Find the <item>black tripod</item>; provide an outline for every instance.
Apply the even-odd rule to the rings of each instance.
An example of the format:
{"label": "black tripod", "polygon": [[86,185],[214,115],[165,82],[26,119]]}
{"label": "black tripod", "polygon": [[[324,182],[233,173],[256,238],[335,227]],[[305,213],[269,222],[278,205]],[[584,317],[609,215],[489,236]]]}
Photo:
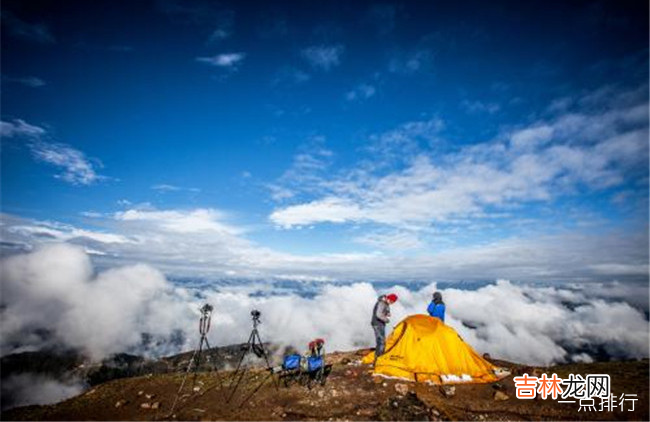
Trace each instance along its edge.
{"label": "black tripod", "polygon": [[[199,322],[199,328],[200,336],[199,347],[194,352],[189,362],[180,387],[177,393],[173,404],[170,411],[170,415],[172,414],[185,383],[188,375],[194,365],[194,373],[192,385],[194,386],[202,355],[203,345],[205,344],[207,352],[211,348],[207,339],[207,334],[210,328],[211,318],[213,307],[207,303],[200,309],[201,315]],[[223,387],[223,385],[220,377],[218,377],[221,387]],[[216,365],[214,370],[218,372]]]}
{"label": "black tripod", "polygon": [[[235,371],[232,377],[232,381],[229,386],[229,389],[235,383],[226,402],[230,402],[237,390],[248,369],[241,366],[247,354],[251,352],[259,358],[264,358],[269,375],[241,402],[240,407],[250,399],[273,374],[273,369],[270,363],[268,355],[260,336],[257,326],[261,323],[260,319],[261,313],[254,309],[251,313],[253,324],[253,329],[246,344],[242,348],[242,353]],[[277,384],[274,382],[275,388],[278,388]]]}

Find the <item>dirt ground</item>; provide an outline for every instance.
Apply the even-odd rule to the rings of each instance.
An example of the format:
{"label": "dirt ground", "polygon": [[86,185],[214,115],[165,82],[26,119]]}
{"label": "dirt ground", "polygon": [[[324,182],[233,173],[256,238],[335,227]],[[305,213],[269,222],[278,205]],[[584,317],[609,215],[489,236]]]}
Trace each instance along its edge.
{"label": "dirt ground", "polygon": [[[500,361],[494,362],[511,370],[512,375],[494,384],[455,385],[455,395],[448,398],[438,386],[372,376],[371,368],[358,362],[367,351],[328,354],[327,361],[333,367],[324,385],[276,384],[264,369],[249,370],[240,387],[233,395],[230,386],[232,372],[204,372],[188,376],[181,394],[177,395],[184,373],[155,375],[115,380],[99,385],[80,395],[55,405],[17,408],[2,413],[2,420],[309,420],[500,420],[649,420],[648,386],[649,380],[649,360],[567,365],[550,368],[533,368]],[[581,412],[578,404],[561,404],[554,400],[522,400],[516,398],[512,376],[533,371],[567,377],[569,373],[585,375],[603,373],[610,374],[613,394],[637,394],[633,411],[617,409],[611,412]]]}

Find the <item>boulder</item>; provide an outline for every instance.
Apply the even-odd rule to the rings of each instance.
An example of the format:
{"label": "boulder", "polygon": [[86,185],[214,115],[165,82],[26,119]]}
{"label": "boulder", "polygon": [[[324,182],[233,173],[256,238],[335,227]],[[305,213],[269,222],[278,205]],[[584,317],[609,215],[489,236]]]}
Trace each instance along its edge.
{"label": "boulder", "polygon": [[399,383],[395,385],[395,389],[398,394],[404,396],[402,395],[406,395],[409,391],[409,389],[408,385],[400,383]]}
{"label": "boulder", "polygon": [[455,386],[451,385],[441,385],[439,389],[439,390],[443,397],[448,398],[454,397],[456,392],[456,390]]}
{"label": "boulder", "polygon": [[495,401],[504,401],[509,399],[509,397],[506,393],[496,390],[493,397]]}

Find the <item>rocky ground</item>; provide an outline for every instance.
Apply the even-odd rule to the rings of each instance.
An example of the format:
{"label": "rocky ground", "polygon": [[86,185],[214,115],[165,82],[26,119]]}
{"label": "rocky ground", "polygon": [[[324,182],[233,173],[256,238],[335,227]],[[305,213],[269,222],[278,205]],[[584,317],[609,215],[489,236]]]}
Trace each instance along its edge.
{"label": "rocky ground", "polygon": [[[458,385],[446,388],[372,376],[370,367],[358,362],[367,351],[327,354],[327,361],[333,367],[323,386],[314,382],[309,386],[296,382],[286,386],[282,382],[277,388],[264,369],[249,370],[241,385],[229,401],[232,390],[228,388],[233,373],[224,370],[198,373],[187,377],[181,395],[176,395],[184,377],[183,372],[154,374],[114,380],[93,387],[80,395],[54,405],[15,408],[2,413],[2,420],[479,420],[649,420],[648,386],[649,380],[649,360],[563,365],[550,368],[535,368],[499,361],[494,362],[509,369],[514,374],[495,384]],[[562,379],[572,374],[610,374],[613,394],[637,394],[633,412],[628,410],[631,406],[607,412],[595,411],[579,411],[579,404],[561,404],[553,400],[521,400],[516,398],[512,377],[524,372],[540,375],[556,373]]]}

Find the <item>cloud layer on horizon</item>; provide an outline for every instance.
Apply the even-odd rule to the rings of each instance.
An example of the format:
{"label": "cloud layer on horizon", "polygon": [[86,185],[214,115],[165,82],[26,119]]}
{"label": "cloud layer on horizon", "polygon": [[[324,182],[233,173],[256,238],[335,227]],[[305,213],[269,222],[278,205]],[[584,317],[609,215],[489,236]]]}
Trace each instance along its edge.
{"label": "cloud layer on horizon", "polygon": [[[266,340],[301,348],[313,337],[326,337],[329,350],[346,350],[372,346],[373,338],[369,325],[369,314],[380,291],[370,283],[324,284],[312,295],[303,296],[291,289],[281,291],[264,282],[195,287],[169,281],[158,270],[143,264],[122,267],[96,273],[88,256],[81,248],[65,244],[45,246],[34,252],[6,258],[2,261],[3,296],[2,301],[2,354],[60,345],[79,350],[96,360],[117,352],[131,352],[159,355],[171,354],[194,347],[199,307],[205,302],[212,304],[215,309],[210,336],[211,345],[227,345],[242,342],[250,327],[250,309],[259,309],[263,315],[262,335]],[[648,303],[630,306],[630,298],[638,297],[640,292],[627,284],[576,284],[569,286],[516,285],[507,281],[499,281],[473,291],[451,288],[441,289],[448,307],[448,322],[472,346],[495,357],[531,364],[546,364],[584,358],[585,350],[605,349],[610,356],[621,357],[648,357],[648,322],[641,309],[648,310]],[[403,285],[390,288],[401,298],[393,307],[392,326],[408,315],[424,312],[436,285],[432,283],[418,290],[410,290]],[[147,333],[152,341],[145,344],[142,333]]]}
{"label": "cloud layer on horizon", "polygon": [[[212,209],[166,210],[130,208],[110,215],[89,213],[83,214],[100,229],[84,228],[56,222],[24,219],[1,213],[0,233],[3,239],[2,250],[5,255],[28,250],[51,243],[66,242],[82,246],[101,267],[140,263],[151,264],[167,274],[176,276],[221,277],[251,279],[274,278],[338,280],[404,280],[429,281],[507,279],[522,281],[639,281],[648,283],[648,233],[631,233],[619,230],[611,230],[601,233],[566,231],[550,234],[498,239],[476,245],[450,247],[440,250],[408,256],[400,254],[376,252],[366,253],[351,252],[347,253],[297,254],[282,252],[257,244],[246,237],[248,229],[232,223],[227,213]],[[419,238],[388,232],[384,234],[359,238],[358,242],[372,245],[381,242],[394,243],[396,248],[418,248]]]}

